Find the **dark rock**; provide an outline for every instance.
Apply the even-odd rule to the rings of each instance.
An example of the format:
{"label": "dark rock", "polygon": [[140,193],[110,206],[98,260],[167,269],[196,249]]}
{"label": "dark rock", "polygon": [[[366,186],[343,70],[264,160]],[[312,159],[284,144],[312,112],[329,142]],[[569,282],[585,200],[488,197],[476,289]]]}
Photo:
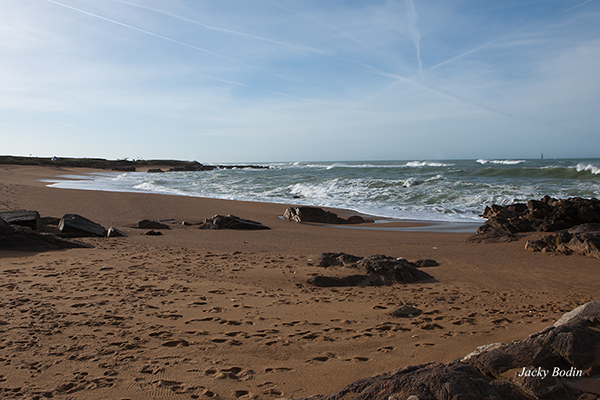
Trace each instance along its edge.
{"label": "dark rock", "polygon": [[91,248],[93,246],[79,242],[62,238],[52,234],[36,232],[27,227],[15,226],[9,224],[0,218],[0,249],[5,250],[36,251],[43,251],[70,248]]}
{"label": "dark rock", "polygon": [[65,214],[62,218],[58,226],[62,237],[105,237],[107,232],[104,227],[88,219],[77,214]]}
{"label": "dark rock", "polygon": [[336,224],[343,223],[343,219],[339,217],[334,213],[327,211],[317,207],[302,206],[300,207],[288,207],[283,214],[284,218],[297,222],[308,222],[323,223]]}
{"label": "dark rock", "polygon": [[413,395],[420,400],[445,400],[449,399],[462,400],[529,400],[511,385],[490,380],[474,367],[458,362],[444,364],[432,362],[427,364],[407,367],[390,372],[356,381],[336,393],[325,396],[318,395],[306,398],[303,400],[387,400],[394,397],[406,399]]}
{"label": "dark rock", "polygon": [[147,171],[147,173],[164,173],[164,171],[162,169],[158,168],[149,168]]}
{"label": "dark rock", "polygon": [[20,209],[21,210],[6,211],[0,212],[0,216],[3,220],[12,225],[26,226],[34,230],[40,230],[41,224],[41,219],[39,214],[37,211],[33,211]]}
{"label": "dark rock", "polygon": [[509,231],[503,228],[492,228],[485,230],[480,231],[481,227],[478,230],[477,234],[470,236],[466,241],[473,243],[505,243],[519,240],[518,237]]}
{"label": "dark rock", "polygon": [[[594,198],[590,199],[585,199],[577,197],[566,199],[556,199],[546,196],[540,200],[529,200],[527,204],[517,203],[505,207],[497,205],[486,207],[482,216],[488,219],[483,226],[479,227],[475,236],[467,240],[474,242],[503,242],[516,240],[519,238],[515,234],[534,231],[547,232],[558,232],[582,225],[589,225],[600,224],[600,201]],[[594,250],[586,250],[587,254],[594,254]],[[531,249],[537,247],[530,244]],[[565,253],[570,251],[564,248]],[[477,238],[478,234],[483,236]]]}
{"label": "dark rock", "polygon": [[[445,364],[435,362],[408,367],[355,381],[336,393],[325,395],[316,395],[303,400],[388,400],[392,398],[405,399],[415,396],[420,400],[476,400],[480,399],[495,400],[524,400],[529,399],[580,400],[597,398],[597,393],[578,384],[581,379],[572,380],[567,377],[581,374],[583,378],[597,375],[600,367],[600,302],[592,302],[564,315],[556,324],[523,340],[506,343],[498,343],[479,347],[475,351],[461,359]],[[546,370],[549,374],[543,378],[535,376],[526,376],[522,371]],[[565,372],[565,377],[552,376],[556,367]]]}
{"label": "dark rock", "polygon": [[326,252],[321,254],[320,259],[319,267],[326,268],[332,266],[349,266],[357,262],[363,258],[345,253],[336,253]]}
{"label": "dark rock", "polygon": [[151,236],[158,236],[162,235],[162,232],[158,231],[151,230],[146,232],[142,235]]}
{"label": "dark rock", "polygon": [[321,267],[341,266],[359,270],[363,274],[354,274],[344,277],[331,277],[319,276],[308,279],[308,282],[319,286],[341,286],[367,286],[388,285],[396,283],[410,283],[418,281],[434,279],[432,276],[416,268],[415,265],[402,258],[395,258],[382,255],[374,255],[366,257],[359,257],[344,253],[322,253],[319,265]]}
{"label": "dark rock", "polygon": [[528,240],[525,246],[525,249],[536,252],[556,252],[567,255],[574,253],[586,256],[591,256],[596,258],[600,258],[600,224],[583,224],[568,230],[558,232],[554,234],[550,234],[536,240]]}
{"label": "dark rock", "polygon": [[126,236],[128,235],[123,232],[114,227],[110,227],[107,233],[107,237],[128,237]]}
{"label": "dark rock", "polygon": [[232,215],[216,215],[212,217],[205,219],[203,223],[199,227],[199,229],[223,229],[246,230],[259,230],[270,229],[269,227],[259,222],[249,220]]}
{"label": "dark rock", "polygon": [[413,264],[402,258],[395,258],[382,255],[374,255],[365,257],[356,263],[357,268],[365,271],[368,275],[376,276],[380,279],[381,284],[408,283],[425,280],[432,280],[432,276],[416,268]]}
{"label": "dark rock", "polygon": [[306,222],[332,224],[351,224],[372,223],[373,219],[366,219],[360,216],[352,216],[347,219],[342,218],[332,212],[323,210],[322,208],[307,206],[302,206],[298,207],[288,207],[284,212],[283,217],[295,222]]}
{"label": "dark rock", "polygon": [[410,304],[405,304],[389,312],[389,315],[394,316],[392,317],[407,318],[412,317],[420,315],[423,312]]}
{"label": "dark rock", "polygon": [[145,219],[146,220],[139,221],[136,227],[136,228],[141,229],[169,229],[169,226],[163,223],[157,221],[153,221]]}

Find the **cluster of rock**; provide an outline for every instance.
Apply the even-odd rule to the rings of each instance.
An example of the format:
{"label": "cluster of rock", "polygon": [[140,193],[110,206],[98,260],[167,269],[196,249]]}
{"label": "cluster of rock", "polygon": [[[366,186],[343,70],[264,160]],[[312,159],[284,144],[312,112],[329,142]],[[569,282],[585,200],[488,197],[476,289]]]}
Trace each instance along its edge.
{"label": "cluster of rock", "polygon": [[527,240],[525,247],[528,250],[536,252],[557,252],[562,254],[569,255],[574,253],[597,258],[600,258],[600,224],[583,224],[567,230],[560,231],[554,234],[547,235],[537,240]]}
{"label": "cluster of rock", "polygon": [[37,211],[19,210],[0,212],[0,249],[7,250],[42,251],[57,249],[85,247],[92,247],[83,243],[68,239],[54,230],[57,230],[56,225],[61,221],[56,218],[41,218]]}
{"label": "cluster of rock", "polygon": [[526,248],[533,251],[558,251],[566,254],[577,253],[598,257],[600,238],[600,200],[594,198],[590,199],[579,198],[557,199],[546,196],[540,200],[530,200],[526,203],[516,203],[506,206],[494,205],[487,207],[481,216],[488,219],[469,240],[473,242],[506,242],[518,240],[517,234],[529,232],[554,232],[556,233],[540,240],[527,242]]}
{"label": "cluster of rock", "polygon": [[90,237],[125,236],[113,227],[107,230],[102,226],[88,219],[77,214],[65,214],[62,218],[50,217],[41,218],[39,212],[30,210],[23,210],[0,211],[0,217],[6,222],[11,225],[27,228],[33,231],[56,234],[63,238]]}
{"label": "cluster of rock", "polygon": [[[270,229],[269,227],[259,222],[246,219],[233,215],[214,215],[213,217],[207,218],[202,222],[198,224],[195,224],[184,221],[180,224],[187,226],[191,226],[198,225],[198,229],[222,229],[245,230],[259,230]],[[169,224],[174,224],[179,222],[175,220],[149,220],[145,219],[136,224],[135,228],[141,229],[162,230],[166,230],[170,229]]]}
{"label": "cluster of rock", "polygon": [[358,273],[341,277],[317,275],[308,279],[308,283],[321,287],[360,286],[371,286],[388,285],[396,283],[409,283],[420,281],[433,280],[432,276],[417,268],[422,265],[431,266],[438,264],[432,260],[420,260],[416,263],[412,263],[402,258],[396,258],[383,255],[373,255],[366,257],[359,257],[344,253],[322,253],[319,267],[325,268],[335,266],[340,266],[356,270]]}
{"label": "cluster of rock", "polygon": [[303,400],[357,400],[361,399],[378,400],[401,399],[436,400],[449,399],[474,400],[484,399],[493,400],[526,400],[537,399],[590,400],[600,398],[600,388],[589,385],[585,381],[597,382],[600,364],[600,302],[590,302],[566,314],[552,326],[523,340],[506,343],[498,343],[480,347],[472,353],[461,359],[445,364],[434,362],[407,367],[379,375],[358,380],[339,391],[329,395],[316,395]]}
{"label": "cluster of rock", "polygon": [[284,212],[283,216],[287,219],[296,222],[307,222],[333,224],[351,224],[372,223],[373,219],[367,219],[360,216],[352,216],[347,219],[342,218],[332,212],[323,210],[322,208],[307,206],[302,206],[298,207],[288,207]]}

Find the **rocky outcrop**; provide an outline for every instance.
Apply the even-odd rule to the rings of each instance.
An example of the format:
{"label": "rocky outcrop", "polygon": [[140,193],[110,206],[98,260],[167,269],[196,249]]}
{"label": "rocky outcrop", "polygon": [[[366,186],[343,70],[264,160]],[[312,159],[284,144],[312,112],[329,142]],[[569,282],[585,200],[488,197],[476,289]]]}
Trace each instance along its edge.
{"label": "rocky outcrop", "polygon": [[525,249],[536,252],[557,252],[562,254],[569,255],[574,253],[586,256],[591,256],[596,258],[600,258],[600,224],[583,224],[568,230],[561,231],[555,234],[550,234],[540,239],[526,241]]}
{"label": "rocky outcrop", "polygon": [[307,222],[333,224],[353,224],[370,223],[374,221],[371,219],[366,219],[360,216],[352,216],[347,219],[342,218],[332,212],[323,210],[322,208],[306,206],[301,206],[299,207],[288,207],[284,212],[283,216],[287,219],[296,222]]}
{"label": "rocky outcrop", "polygon": [[477,400],[481,399],[496,400],[556,399],[569,400],[598,399],[599,388],[585,382],[597,382],[600,371],[600,302],[592,302],[568,313],[554,325],[523,340],[482,346],[462,359],[445,364],[435,362],[402,368],[394,371],[356,381],[336,393],[309,397],[304,400],[377,400],[402,399],[437,400],[448,399]]}
{"label": "rocky outcrop", "polygon": [[577,197],[565,199],[557,199],[546,196],[540,200],[530,200],[526,203],[516,203],[506,206],[494,205],[485,208],[482,217],[487,218],[486,222],[478,228],[477,234],[468,239],[473,242],[504,242],[518,240],[517,234],[528,232],[557,232],[563,230],[567,230],[579,225],[593,223],[600,224],[600,200],[594,198],[590,199],[585,199]]}
{"label": "rocky outcrop", "polygon": [[12,225],[0,218],[0,250],[7,250],[32,251],[43,251],[67,248],[88,248],[92,246],[79,242],[62,238],[58,236],[48,233],[44,233],[35,231],[30,228],[17,225]]}
{"label": "rocky outcrop", "polygon": [[323,268],[338,266],[346,267],[355,270],[360,273],[341,277],[335,277],[318,275],[308,279],[308,283],[321,287],[346,286],[369,286],[388,285],[396,283],[409,283],[420,281],[433,280],[432,276],[420,270],[413,264],[404,259],[400,258],[389,257],[384,255],[374,255],[366,257],[359,257],[344,253],[322,253],[319,266]]}
{"label": "rocky outcrop", "polygon": [[103,226],[77,214],[65,214],[60,221],[58,227],[60,231],[60,235],[63,237],[106,237],[107,231]]}
{"label": "rocky outcrop", "polygon": [[233,215],[216,215],[212,217],[205,219],[203,223],[200,224],[199,229],[223,229],[246,230],[259,230],[270,229],[269,227],[259,222],[249,220]]}

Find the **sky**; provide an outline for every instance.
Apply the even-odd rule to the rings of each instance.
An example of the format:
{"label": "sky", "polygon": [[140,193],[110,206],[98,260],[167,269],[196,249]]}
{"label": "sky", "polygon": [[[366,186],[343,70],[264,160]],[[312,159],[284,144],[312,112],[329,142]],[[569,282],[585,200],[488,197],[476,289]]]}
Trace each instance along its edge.
{"label": "sky", "polygon": [[0,154],[121,159],[181,159],[212,163],[299,161],[472,159],[485,158],[540,158],[600,157],[600,0],[187,0],[0,0]]}

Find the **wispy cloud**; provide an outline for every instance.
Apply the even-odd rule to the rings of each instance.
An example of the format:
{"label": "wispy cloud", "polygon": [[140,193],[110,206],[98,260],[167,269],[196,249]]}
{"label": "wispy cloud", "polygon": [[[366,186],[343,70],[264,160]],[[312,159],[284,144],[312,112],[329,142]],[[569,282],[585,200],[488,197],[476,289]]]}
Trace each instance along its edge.
{"label": "wispy cloud", "polygon": [[182,46],[195,50],[245,66],[254,69],[264,72],[283,79],[292,81],[303,84],[308,84],[297,79],[286,76],[234,58],[227,56],[223,54],[214,52],[207,49],[178,40],[153,32],[130,25],[122,22],[93,13],[52,0],[46,0],[46,1],[71,10],[90,16],[142,33],[170,42]]}
{"label": "wispy cloud", "polygon": [[[590,147],[600,145],[591,133],[600,122],[596,109],[600,101],[600,81],[596,67],[600,60],[599,0],[580,0],[572,5],[565,2],[470,2],[468,7],[459,0],[374,0],[370,2],[265,0],[256,2],[175,0],[46,0],[31,8],[21,0],[3,0],[0,12],[0,134],[5,152],[31,153],[36,145],[42,152],[61,153],[52,143],[69,144],[78,131],[79,151],[96,151],[77,155],[110,156],[116,149],[103,143],[117,140],[143,157],[162,156],[166,148],[175,157],[208,160],[202,151],[210,143],[212,161],[220,162],[244,159],[386,158],[466,155],[466,148],[475,150],[491,137],[527,139],[530,144],[565,132],[586,139]],[[23,140],[5,140],[8,133],[18,131]]]}

